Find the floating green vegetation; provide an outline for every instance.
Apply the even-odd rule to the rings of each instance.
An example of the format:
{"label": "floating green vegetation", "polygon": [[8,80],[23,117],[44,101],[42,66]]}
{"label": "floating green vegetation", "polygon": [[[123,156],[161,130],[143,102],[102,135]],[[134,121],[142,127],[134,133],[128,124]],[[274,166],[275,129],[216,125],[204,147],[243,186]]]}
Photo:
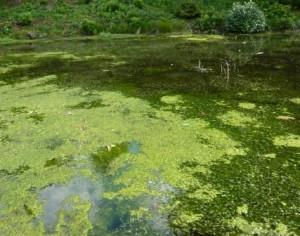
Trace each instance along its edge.
{"label": "floating green vegetation", "polygon": [[30,169],[30,167],[28,166],[19,166],[17,169],[9,171],[4,169],[0,170],[0,174],[1,173],[8,175],[14,176],[23,174],[26,171]]}
{"label": "floating green vegetation", "polygon": [[57,136],[53,137],[52,137],[45,140],[45,145],[48,149],[53,150],[57,149],[58,148],[64,144],[65,142],[66,141],[62,138]]}
{"label": "floating green vegetation", "polygon": [[291,134],[287,134],[289,135],[282,136],[278,136],[274,138],[274,144],[278,146],[297,147],[296,148],[300,147],[300,137],[299,135]]}
{"label": "floating green vegetation", "polygon": [[45,58],[49,57],[53,57],[63,59],[70,59],[77,60],[80,58],[78,57],[73,54],[72,54],[65,52],[46,52],[42,53],[38,52],[40,53],[33,54],[33,57],[37,59]]}
{"label": "floating green vegetation", "polygon": [[285,224],[281,223],[276,223],[275,226],[270,224],[259,223],[255,222],[250,222],[245,219],[241,217],[236,217],[236,218],[230,221],[229,222],[230,225],[239,229],[242,233],[238,235],[282,235],[290,236],[295,235],[295,233],[288,230],[288,228]]}
{"label": "floating green vegetation", "polygon": [[244,113],[233,110],[231,110],[226,113],[218,116],[218,120],[219,118],[224,124],[237,127],[258,124],[256,119],[246,115]]}
{"label": "floating green vegetation", "polygon": [[239,105],[238,106],[244,109],[249,109],[249,110],[257,108],[255,107],[257,106],[253,103],[248,103],[242,102],[244,103],[239,103]]}
{"label": "floating green vegetation", "polygon": [[[297,94],[297,73],[284,73],[290,66],[288,60],[281,69],[274,71],[273,65],[279,52],[274,52],[268,41],[263,53],[253,59],[253,52],[249,53],[247,63],[241,63],[241,58],[235,57],[237,46],[243,46],[248,39],[214,40],[214,46],[202,39],[210,37],[200,36],[165,37],[130,40],[108,41],[86,40],[78,42],[37,43],[23,54],[13,47],[2,51],[0,66],[33,64],[33,67],[20,69],[15,67],[0,76],[0,107],[0,175],[1,181],[0,202],[0,235],[129,235],[173,235],[248,235],[254,233],[265,235],[287,235],[300,232],[298,221],[299,163],[296,150],[299,146],[298,112],[293,98],[290,103],[285,102]],[[238,66],[238,76],[227,82],[219,79],[219,58],[229,58]],[[211,73],[197,73],[191,69],[200,58],[212,69]],[[277,72],[287,74],[288,84]],[[282,121],[294,117],[295,121]],[[255,77],[251,72],[254,67],[256,72]],[[187,42],[191,37],[196,42]],[[276,119],[280,114],[281,120]]]}
{"label": "floating green vegetation", "polygon": [[70,106],[67,108],[74,109],[90,109],[99,107],[104,106],[103,101],[101,99],[97,99],[95,100],[84,102],[82,102],[76,105]]}
{"label": "floating green vegetation", "polygon": [[293,98],[289,100],[294,103],[299,105],[300,103],[300,98]]}
{"label": "floating green vegetation", "polygon": [[22,107],[13,107],[11,108],[11,112],[15,113],[16,114],[28,113],[27,108],[24,106],[20,106]]}
{"label": "floating green vegetation", "polygon": [[[7,181],[4,187],[5,194],[0,197],[4,205],[1,214],[13,214],[14,210],[25,203],[30,209],[37,204],[30,215],[25,209],[12,221],[3,221],[10,225],[26,216],[29,223],[33,215],[37,216],[41,214],[42,202],[36,201],[36,197],[39,191],[29,191],[29,189],[41,189],[53,183],[67,183],[74,174],[89,175],[91,170],[87,168],[72,168],[72,166],[88,166],[89,158],[75,158],[83,155],[87,156],[91,155],[97,166],[106,167],[107,173],[115,177],[112,183],[122,188],[105,192],[104,196],[109,199],[132,199],[146,195],[155,196],[165,195],[169,192],[161,189],[166,185],[178,189],[187,190],[193,185],[200,185],[203,189],[190,194],[191,198],[204,199],[211,202],[218,193],[212,185],[205,185],[192,176],[194,172],[182,172],[179,167],[183,162],[188,160],[196,162],[205,171],[213,161],[229,159],[237,155],[245,155],[244,151],[239,147],[239,143],[232,140],[222,131],[209,127],[209,122],[199,119],[185,119],[171,112],[153,108],[146,102],[137,98],[127,97],[117,92],[93,92],[93,101],[101,101],[105,106],[96,106],[92,110],[89,104],[91,97],[78,88],[70,89],[60,89],[52,85],[47,85],[48,94],[38,93],[45,88],[36,85],[43,84],[48,79],[44,77],[36,80],[22,82],[13,86],[9,85],[0,87],[0,92],[5,101],[7,107],[13,107],[14,99],[22,96],[22,102],[19,107],[4,111],[8,120],[14,117],[15,123],[10,124],[8,134],[23,145],[8,149],[2,142],[1,147],[6,157],[1,163],[1,169],[5,168],[11,174],[21,164],[31,169],[19,174],[23,181],[17,188],[14,180]],[[74,103],[85,104],[70,115],[68,110]],[[10,200],[13,187],[18,193],[18,202]],[[36,123],[32,124],[25,118],[29,115]],[[124,120],[124,110],[130,111]],[[128,170],[122,171],[127,164],[131,166]],[[148,117],[148,113],[155,114],[155,118]],[[32,178],[39,179],[34,183],[30,182]],[[20,128],[25,126],[26,130],[20,132]],[[28,98],[26,94],[36,94]],[[27,110],[26,117],[21,115]],[[130,142],[125,140],[140,140]],[[11,93],[4,93],[9,89]],[[17,227],[21,231],[23,226]]]}
{"label": "floating green vegetation", "polygon": [[56,232],[61,235],[88,235],[88,231],[92,228],[92,224],[89,218],[89,213],[91,209],[91,203],[87,201],[83,201],[79,196],[71,196],[64,200],[63,204],[67,206],[66,208],[60,209],[58,214],[59,218],[55,231]]}
{"label": "floating green vegetation", "polygon": [[295,118],[291,116],[277,116],[276,119],[283,120],[295,120]]}
{"label": "floating green vegetation", "polygon": [[182,35],[172,35],[168,37],[173,38],[179,38],[191,41],[198,41],[202,42],[218,40],[224,40],[225,38],[224,36],[220,35],[196,35],[188,34],[184,34]]}
{"label": "floating green vegetation", "polygon": [[32,64],[24,64],[20,65],[16,64],[18,65],[7,65],[4,67],[0,67],[0,74],[4,74],[14,70],[17,69],[29,68],[33,66]]}
{"label": "floating green vegetation", "polygon": [[276,158],[276,154],[274,153],[268,153],[270,154],[265,154],[264,157],[273,159]]}
{"label": "floating green vegetation", "polygon": [[179,95],[175,95],[177,96],[165,96],[161,97],[161,102],[168,104],[179,104],[183,103],[182,97]]}
{"label": "floating green vegetation", "polygon": [[69,162],[71,162],[73,158],[71,157],[57,157],[59,158],[54,158],[50,160],[47,160],[45,163],[44,167],[50,167],[54,166],[58,167],[68,163]]}
{"label": "floating green vegetation", "polygon": [[128,144],[127,142],[123,142],[121,143],[108,145],[101,148],[95,153],[92,156],[95,161],[99,167],[103,168],[107,168],[107,167],[109,164],[111,162],[122,154],[128,151]]}
{"label": "floating green vegetation", "polygon": [[[99,53],[91,55],[86,55],[78,56],[74,54],[68,52],[62,51],[49,51],[45,52],[27,53],[17,53],[9,54],[9,57],[16,58],[22,58],[26,57],[31,59],[33,61],[37,60],[37,61],[44,58],[54,58],[64,60],[81,61],[94,59],[101,58],[105,58],[112,59],[116,57],[112,56],[109,56],[105,54],[101,54]],[[10,70],[18,67],[19,69],[19,66],[13,65],[12,64],[6,72]],[[27,67],[32,65],[30,65],[25,64],[20,66],[23,68]]]}
{"label": "floating green vegetation", "polygon": [[35,124],[36,124],[43,121],[45,117],[45,114],[44,113],[36,112],[31,111],[30,113],[29,111],[28,119],[32,120]]}

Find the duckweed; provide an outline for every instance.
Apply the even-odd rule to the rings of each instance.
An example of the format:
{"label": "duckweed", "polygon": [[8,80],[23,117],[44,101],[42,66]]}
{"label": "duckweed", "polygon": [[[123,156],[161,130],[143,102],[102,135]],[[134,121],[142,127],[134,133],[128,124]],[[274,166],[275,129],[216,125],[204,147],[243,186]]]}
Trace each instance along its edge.
{"label": "duckweed", "polygon": [[[180,36],[121,39],[113,41],[83,40],[64,42],[34,43],[32,50],[23,53],[14,45],[2,45],[4,55],[0,59],[0,92],[1,96],[0,127],[0,176],[1,180],[0,207],[0,235],[154,235],[296,235],[300,233],[299,222],[299,135],[297,102],[299,91],[296,85],[299,71],[294,56],[298,55],[299,41],[292,37],[293,41],[283,40],[278,36],[263,37],[259,36],[239,36],[235,38],[220,36]],[[236,66],[236,74],[226,81],[220,77],[220,62],[225,58]],[[211,69],[210,73],[199,73],[194,70],[200,58]],[[274,70],[278,57],[285,58],[280,69]],[[296,118],[289,121],[275,118],[282,115]],[[247,50],[243,43],[251,46],[251,50]],[[244,51],[236,55],[240,47]],[[259,55],[252,53],[264,51]]]}

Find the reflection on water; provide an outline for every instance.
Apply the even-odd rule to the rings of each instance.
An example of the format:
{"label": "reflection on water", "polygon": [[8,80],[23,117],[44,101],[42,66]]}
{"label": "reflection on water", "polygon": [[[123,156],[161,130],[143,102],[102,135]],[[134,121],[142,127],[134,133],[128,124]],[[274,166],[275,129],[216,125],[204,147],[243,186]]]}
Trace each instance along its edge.
{"label": "reflection on water", "polygon": [[[64,202],[67,198],[74,195],[79,196],[82,201],[86,202],[88,201],[92,203],[92,208],[94,208],[98,203],[101,200],[102,190],[101,182],[98,182],[80,177],[76,177],[71,180],[69,184],[65,186],[65,185],[54,184],[46,188],[41,191],[40,198],[45,201],[44,211],[41,217],[41,219],[45,225],[46,233],[55,233],[55,227],[58,222],[58,214],[59,210],[68,207]],[[93,209],[90,213],[93,214]]]}

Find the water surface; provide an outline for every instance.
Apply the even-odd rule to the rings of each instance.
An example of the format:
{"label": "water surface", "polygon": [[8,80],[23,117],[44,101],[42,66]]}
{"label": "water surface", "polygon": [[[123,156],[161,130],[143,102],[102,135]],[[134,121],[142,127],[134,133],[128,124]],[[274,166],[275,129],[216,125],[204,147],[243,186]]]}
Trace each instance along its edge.
{"label": "water surface", "polygon": [[233,36],[169,36],[103,40],[97,39],[39,42],[0,45],[0,148],[1,152],[0,171],[1,184],[0,197],[0,235],[251,235],[300,235],[300,176],[299,172],[300,138],[299,118],[300,114],[300,36],[295,34],[275,35]]}

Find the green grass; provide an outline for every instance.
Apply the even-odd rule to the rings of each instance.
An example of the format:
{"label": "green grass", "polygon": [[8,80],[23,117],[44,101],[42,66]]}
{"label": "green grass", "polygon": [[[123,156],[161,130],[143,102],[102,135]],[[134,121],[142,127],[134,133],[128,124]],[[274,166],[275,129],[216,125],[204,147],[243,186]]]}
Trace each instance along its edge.
{"label": "green grass", "polygon": [[[28,34],[34,32],[38,38],[71,37],[83,34],[82,23],[86,21],[91,21],[95,23],[96,32],[123,33],[136,34],[134,33],[152,34],[188,31],[194,30],[202,32],[223,32],[223,28],[224,18],[230,8],[233,1],[218,1],[194,0],[203,20],[195,19],[181,19],[176,17],[176,12],[181,6],[182,1],[154,1],[144,0],[141,5],[134,2],[127,4],[122,1],[113,1],[95,0],[88,4],[85,4],[79,1],[49,1],[45,4],[37,1],[23,1],[21,5],[11,6],[7,6],[3,3],[0,9],[0,33],[1,37],[24,39],[28,38]],[[211,21],[209,17],[213,18]]]}

